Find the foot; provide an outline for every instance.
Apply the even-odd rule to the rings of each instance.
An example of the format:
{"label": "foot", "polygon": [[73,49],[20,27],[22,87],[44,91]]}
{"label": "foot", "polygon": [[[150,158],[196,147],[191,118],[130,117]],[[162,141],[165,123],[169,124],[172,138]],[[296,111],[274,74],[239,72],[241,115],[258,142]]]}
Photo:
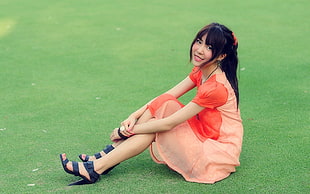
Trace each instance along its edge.
{"label": "foot", "polygon": [[93,161],[102,157],[107,154],[114,149],[114,146],[112,145],[107,145],[101,152],[97,153],[92,156],[91,156],[84,154],[80,154],[79,157],[83,162],[92,161]]}
{"label": "foot", "polygon": [[[87,183],[92,183],[96,182],[99,178],[99,174],[94,170],[93,162],[89,161],[91,162],[72,162],[67,160],[66,155],[67,154],[61,154],[61,158],[64,169],[67,173],[74,174],[74,175],[82,177]],[[87,169],[85,168],[86,166],[87,168]]]}
{"label": "foot", "polygon": [[[92,161],[93,161],[102,157],[107,154],[113,150],[115,145],[108,145],[100,152],[93,155],[95,156],[89,156],[85,154],[80,154],[79,157],[83,162]],[[104,175],[108,174],[114,167],[118,165],[117,163],[116,165],[111,167],[100,174]]]}
{"label": "foot", "polygon": [[80,159],[83,161],[93,161],[102,157],[107,154],[102,151],[98,153],[95,153],[98,155],[91,156],[84,154],[79,155]]}

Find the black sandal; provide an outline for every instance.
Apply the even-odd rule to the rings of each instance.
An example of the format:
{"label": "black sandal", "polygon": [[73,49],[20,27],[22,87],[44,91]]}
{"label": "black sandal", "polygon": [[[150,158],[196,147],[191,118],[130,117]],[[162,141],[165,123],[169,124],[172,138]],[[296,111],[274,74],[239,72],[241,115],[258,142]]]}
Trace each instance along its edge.
{"label": "black sandal", "polygon": [[[107,145],[103,150],[104,153],[107,154],[115,148],[111,145]],[[81,161],[85,162],[89,161],[89,155],[86,155],[84,160],[82,157],[82,154],[80,154],[79,157]],[[100,153],[100,152],[96,153],[94,155],[96,159],[98,159],[102,157]]]}
{"label": "black sandal", "polygon": [[[83,164],[85,168],[89,175],[90,179],[90,180],[86,177],[80,174],[79,171],[79,167],[77,162],[73,161],[72,162],[73,171],[70,171],[66,166],[66,165],[69,161],[68,159],[64,160],[63,159],[61,153],[60,156],[60,160],[61,158],[62,165],[65,171],[70,174],[74,174],[76,176],[82,177],[83,181],[77,181],[83,184],[90,184],[95,183],[98,179],[99,181],[100,175],[96,172],[95,172],[94,168],[93,161],[83,162]],[[71,184],[69,185],[73,185],[75,184]],[[79,185],[81,185],[80,183]]]}
{"label": "black sandal", "polygon": [[[107,154],[115,148],[111,145],[107,145],[103,150],[103,152]],[[109,173],[112,169],[118,165],[120,164],[117,164],[109,168],[102,173],[101,174],[101,175],[105,175]],[[83,162],[88,162],[89,158],[89,157],[87,154],[84,160],[82,157],[82,154],[80,154],[79,157]],[[98,159],[102,157],[100,153],[97,153],[93,155],[97,158],[95,159]]]}
{"label": "black sandal", "polygon": [[70,174],[75,174],[73,172],[68,170],[66,166],[69,161],[66,157],[66,160],[63,160],[62,155],[61,153],[60,155],[60,159],[63,167],[66,172]]}

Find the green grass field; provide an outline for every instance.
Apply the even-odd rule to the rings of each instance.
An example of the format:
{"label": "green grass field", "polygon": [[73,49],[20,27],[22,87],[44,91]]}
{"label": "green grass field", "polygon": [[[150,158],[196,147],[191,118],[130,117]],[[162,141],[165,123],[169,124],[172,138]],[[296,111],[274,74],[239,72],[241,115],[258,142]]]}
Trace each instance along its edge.
{"label": "green grass field", "polygon": [[[78,0],[70,1],[0,0],[0,143],[0,193],[43,193],[47,192],[114,193],[310,193],[310,141],[309,82],[310,0],[274,0],[232,1],[228,0],[208,1],[196,0],[190,1],[168,0],[149,1],[143,0],[121,1]],[[239,83],[241,99],[240,104],[245,131],[241,165],[229,178],[212,185],[186,182],[181,176],[162,165],[154,164],[147,151],[136,157],[124,162],[97,183],[92,185],[69,187],[65,185],[79,179],[64,172],[59,161],[59,153],[66,152],[70,160],[78,160],[77,156],[81,153],[93,154],[109,143],[109,133],[129,114],[154,97],[164,92],[186,76],[191,69],[188,59],[189,46],[197,31],[204,25],[214,21],[225,24],[234,31],[239,40],[239,56],[240,60]],[[181,98],[184,104],[192,98],[192,93]]]}

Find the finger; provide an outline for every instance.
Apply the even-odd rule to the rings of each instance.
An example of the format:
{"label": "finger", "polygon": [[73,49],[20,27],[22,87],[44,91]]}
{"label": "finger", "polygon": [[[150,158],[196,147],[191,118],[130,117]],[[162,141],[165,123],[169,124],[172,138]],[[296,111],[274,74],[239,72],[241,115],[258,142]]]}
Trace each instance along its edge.
{"label": "finger", "polygon": [[134,128],[135,123],[131,123],[128,128],[127,130],[132,130],[133,126]]}
{"label": "finger", "polygon": [[126,136],[132,136],[132,132],[131,132],[128,130],[126,130],[125,133]]}
{"label": "finger", "polygon": [[113,140],[114,139],[118,137],[117,131],[118,129],[117,128],[113,130],[112,135]]}
{"label": "finger", "polygon": [[126,136],[128,136],[128,132],[127,131],[123,131],[122,134]]}
{"label": "finger", "polygon": [[123,125],[125,128],[127,131],[129,128],[130,124]]}

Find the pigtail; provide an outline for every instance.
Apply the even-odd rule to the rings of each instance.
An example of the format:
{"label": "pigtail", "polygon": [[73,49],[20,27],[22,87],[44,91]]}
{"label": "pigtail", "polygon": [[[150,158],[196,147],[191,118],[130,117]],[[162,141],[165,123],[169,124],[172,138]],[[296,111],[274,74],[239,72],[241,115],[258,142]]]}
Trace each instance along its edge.
{"label": "pigtail", "polygon": [[226,76],[232,87],[234,91],[237,101],[237,106],[239,103],[239,95],[238,80],[237,76],[238,62],[238,55],[237,51],[238,45],[238,41],[234,34],[234,33],[227,29],[228,30],[226,33],[227,42],[224,48],[224,53],[226,53],[226,57],[222,60],[221,65],[221,69],[225,72]]}
{"label": "pigtail", "polygon": [[207,36],[205,41],[207,45],[212,45],[212,58],[200,67],[201,68],[218,57],[222,54],[226,54],[226,56],[223,60],[219,62],[219,64],[223,72],[225,72],[226,76],[234,91],[237,101],[237,107],[239,103],[239,94],[237,74],[238,62],[237,51],[238,45],[238,41],[234,33],[225,26],[217,23],[212,23],[202,28],[199,32],[198,32],[191,45],[190,50],[190,61],[192,61],[192,48],[194,43],[198,38],[201,39],[206,33]]}

